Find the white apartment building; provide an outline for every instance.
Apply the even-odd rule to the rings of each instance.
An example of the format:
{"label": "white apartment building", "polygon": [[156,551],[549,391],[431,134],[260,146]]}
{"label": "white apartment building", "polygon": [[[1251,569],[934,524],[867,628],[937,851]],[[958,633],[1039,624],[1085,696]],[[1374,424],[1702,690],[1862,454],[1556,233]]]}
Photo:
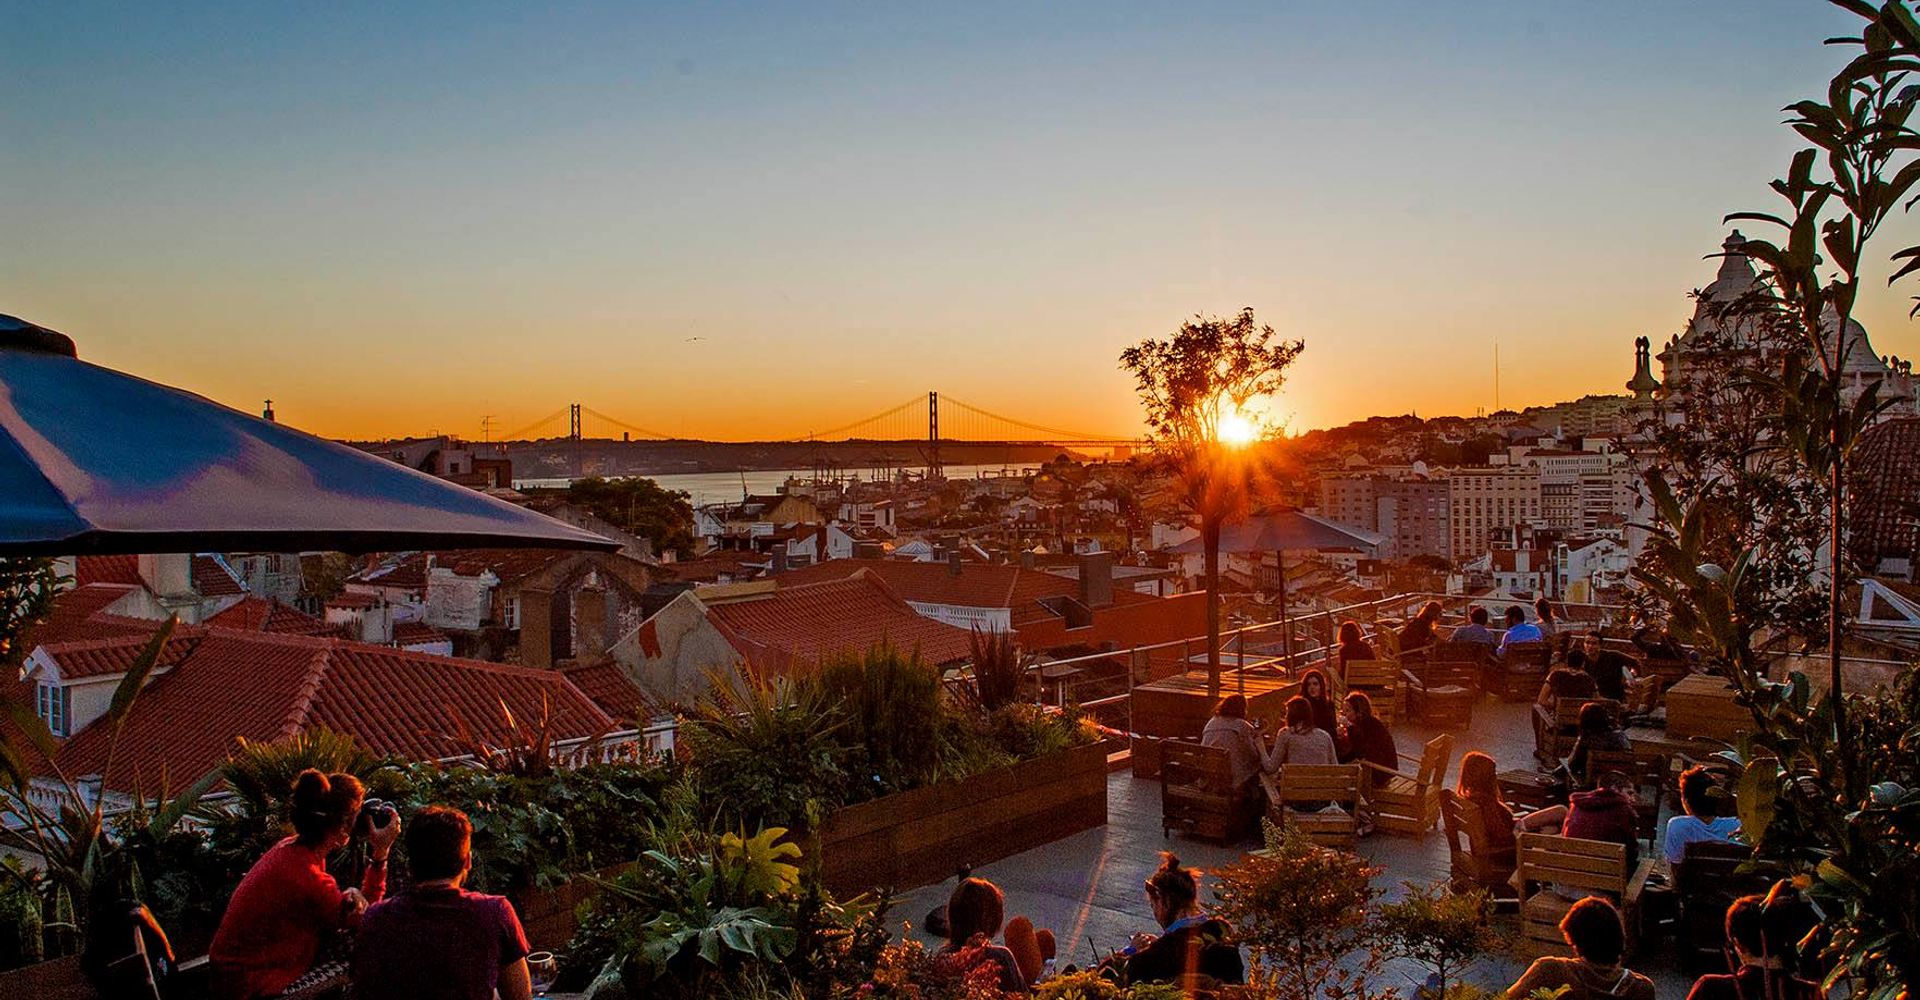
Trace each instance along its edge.
{"label": "white apartment building", "polygon": [[1453,559],[1464,561],[1489,550],[1489,533],[1509,532],[1514,526],[1543,523],[1541,471],[1530,465],[1455,469],[1449,477],[1449,526]]}

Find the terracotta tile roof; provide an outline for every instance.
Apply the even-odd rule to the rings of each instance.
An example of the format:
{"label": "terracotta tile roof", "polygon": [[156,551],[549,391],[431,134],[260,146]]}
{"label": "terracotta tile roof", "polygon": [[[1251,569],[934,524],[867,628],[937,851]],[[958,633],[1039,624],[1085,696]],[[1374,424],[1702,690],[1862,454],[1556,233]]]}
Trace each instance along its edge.
{"label": "terracotta tile roof", "polygon": [[[147,633],[43,645],[40,652],[54,660],[61,679],[67,681],[121,674],[125,672],[147,642],[151,632],[150,628]],[[194,650],[204,635],[203,630],[193,627],[176,627],[156,666],[156,670],[168,669],[176,665]]]}
{"label": "terracotta tile roof", "polygon": [[82,586],[94,583],[108,583],[140,586],[145,584],[138,571],[138,555],[109,555],[105,556],[76,556],[75,582]]}
{"label": "terracotta tile roof", "polygon": [[603,658],[588,662],[575,663],[560,667],[558,671],[609,715],[623,722],[638,720],[642,706],[643,693],[617,661]]}
{"label": "terracotta tile roof", "polygon": [[394,624],[392,631],[394,644],[401,647],[451,641],[450,637],[440,630],[423,622],[402,622]]}
{"label": "terracotta tile roof", "polygon": [[749,660],[782,670],[795,661],[812,662],[836,652],[865,650],[883,641],[905,650],[918,649],[923,657],[937,664],[966,658],[970,654],[969,632],[917,614],[876,575],[868,573],[845,579],[797,585],[783,583],[769,595],[709,605],[708,618]]}
{"label": "terracotta tile roof", "polygon": [[42,645],[149,634],[158,622],[109,614],[108,609],[139,589],[136,585],[91,583],[79,586],[56,596],[45,619],[24,632],[20,639],[20,651],[23,655]]}
{"label": "terracotta tile roof", "polygon": [[[430,655],[345,640],[216,629],[191,629],[169,646],[172,668],[149,683],[123,726],[110,788],[155,787],[163,776],[175,788],[221,765],[238,737],[269,741],[318,724],[353,735],[373,752],[418,760],[444,758],[461,750],[447,738],[457,730],[459,717],[482,739],[508,740],[501,705],[525,724],[540,717],[543,699],[551,706],[552,730],[559,738],[587,737],[615,728],[615,720],[557,672]],[[111,734],[94,724],[70,739],[59,754],[67,773],[96,773],[104,765]],[[110,642],[50,649],[64,668],[71,657],[108,658]],[[119,661],[131,660],[138,640],[119,640]]]}
{"label": "terracotta tile roof", "polygon": [[770,558],[767,554],[748,550],[715,550],[697,558],[664,564],[660,567],[673,579],[688,582],[714,582],[723,574],[737,578],[755,574],[769,566]]}
{"label": "terracotta tile roof", "polygon": [[247,631],[255,631],[301,635],[315,635],[332,634],[338,627],[272,599],[250,596],[206,620],[205,625]]}
{"label": "terracotta tile roof", "polygon": [[502,587],[509,587],[528,577],[575,555],[573,551],[536,549],[475,549],[438,552],[434,554],[436,567],[449,569],[460,576],[478,576],[485,572],[491,572],[500,580]]}
{"label": "terracotta tile roof", "polygon": [[367,609],[376,606],[379,602],[379,598],[365,592],[351,591],[345,591],[326,601],[326,606],[330,608],[359,609]]}
{"label": "terracotta tile roof", "polygon": [[[875,559],[841,559],[791,570],[780,578],[787,584],[802,584],[848,577],[864,569],[874,573],[902,598],[911,602],[962,607],[1010,609],[1013,624],[1056,616],[1040,602],[1047,598],[1079,598],[1078,581],[1040,570],[1026,570],[1014,565],[965,562],[961,572],[955,575],[947,563]],[[1117,606],[1157,599],[1116,586],[1113,599]]]}
{"label": "terracotta tile roof", "polygon": [[194,589],[204,597],[222,597],[243,595],[247,592],[245,588],[219,560],[209,555],[194,555],[191,564],[191,578]]}
{"label": "terracotta tile roof", "polygon": [[347,582],[351,584],[361,584],[378,587],[423,591],[427,587],[428,553],[409,553],[391,564],[376,565],[353,575]]}

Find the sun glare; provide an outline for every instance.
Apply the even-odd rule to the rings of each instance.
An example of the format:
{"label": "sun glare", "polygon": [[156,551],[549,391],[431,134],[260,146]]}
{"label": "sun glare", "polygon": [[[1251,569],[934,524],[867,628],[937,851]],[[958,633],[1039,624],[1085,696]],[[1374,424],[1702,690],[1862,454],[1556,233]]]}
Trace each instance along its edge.
{"label": "sun glare", "polygon": [[1259,435],[1257,426],[1245,416],[1237,411],[1223,415],[1220,419],[1217,430],[1217,435],[1220,442],[1232,447],[1240,447],[1252,443]]}

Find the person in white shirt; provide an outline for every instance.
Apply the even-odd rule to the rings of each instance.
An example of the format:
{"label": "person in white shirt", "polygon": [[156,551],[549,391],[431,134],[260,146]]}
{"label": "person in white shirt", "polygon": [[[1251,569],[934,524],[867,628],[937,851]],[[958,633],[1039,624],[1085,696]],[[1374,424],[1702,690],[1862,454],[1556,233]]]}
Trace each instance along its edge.
{"label": "person in white shirt", "polygon": [[1720,800],[1724,794],[1704,767],[1696,766],[1682,773],[1679,782],[1681,804],[1685,813],[1669,820],[1664,834],[1662,855],[1670,868],[1682,863],[1687,845],[1704,842],[1731,843],[1740,832],[1740,822],[1736,816],[1723,815]]}

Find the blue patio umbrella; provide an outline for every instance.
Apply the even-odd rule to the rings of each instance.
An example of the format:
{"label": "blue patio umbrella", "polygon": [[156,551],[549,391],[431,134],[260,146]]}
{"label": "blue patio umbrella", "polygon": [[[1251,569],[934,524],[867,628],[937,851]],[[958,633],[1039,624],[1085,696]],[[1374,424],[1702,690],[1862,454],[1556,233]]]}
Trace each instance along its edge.
{"label": "blue patio umbrella", "polygon": [[200,396],[81,361],[69,337],[10,316],[0,315],[0,555],[118,554],[221,551],[367,551],[475,547],[522,547],[617,550],[617,542],[361,451],[223,406]]}

